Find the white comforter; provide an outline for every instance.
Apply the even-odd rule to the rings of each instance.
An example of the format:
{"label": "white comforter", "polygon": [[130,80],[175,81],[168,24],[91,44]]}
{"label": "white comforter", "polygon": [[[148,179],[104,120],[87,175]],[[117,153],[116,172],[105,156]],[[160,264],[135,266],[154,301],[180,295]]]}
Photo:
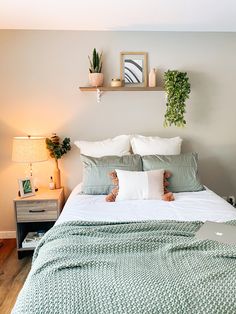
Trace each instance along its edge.
{"label": "white comforter", "polygon": [[236,219],[236,209],[212,191],[208,189],[198,192],[175,193],[175,201],[171,202],[166,202],[159,200],[142,200],[122,201],[110,203],[105,201],[105,195],[79,195],[81,185],[77,185],[69,197],[61,214],[56,224],[59,224],[68,221],[82,220],[85,221],[130,221],[153,220],[204,221],[209,220],[211,221],[222,222]]}

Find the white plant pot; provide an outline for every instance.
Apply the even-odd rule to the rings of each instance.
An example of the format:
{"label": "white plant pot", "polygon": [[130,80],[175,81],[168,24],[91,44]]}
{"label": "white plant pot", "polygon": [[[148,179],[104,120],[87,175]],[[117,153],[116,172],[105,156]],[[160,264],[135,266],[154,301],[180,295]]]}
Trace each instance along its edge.
{"label": "white plant pot", "polygon": [[103,73],[89,73],[89,79],[90,85],[94,87],[98,87],[103,85],[103,80],[104,78]]}

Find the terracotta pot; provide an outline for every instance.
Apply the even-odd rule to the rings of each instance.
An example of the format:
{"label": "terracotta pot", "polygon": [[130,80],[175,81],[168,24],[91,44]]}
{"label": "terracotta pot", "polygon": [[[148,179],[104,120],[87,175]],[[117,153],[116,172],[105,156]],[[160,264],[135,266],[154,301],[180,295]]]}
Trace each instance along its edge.
{"label": "terracotta pot", "polygon": [[98,87],[103,85],[103,81],[104,77],[103,78],[103,73],[89,73],[89,77],[90,85],[94,87]]}

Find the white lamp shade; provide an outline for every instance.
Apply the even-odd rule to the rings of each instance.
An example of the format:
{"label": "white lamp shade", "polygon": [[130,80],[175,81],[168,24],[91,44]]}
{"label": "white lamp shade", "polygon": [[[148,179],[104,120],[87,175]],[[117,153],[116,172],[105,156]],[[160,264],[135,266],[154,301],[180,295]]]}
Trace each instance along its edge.
{"label": "white lamp shade", "polygon": [[31,163],[45,161],[48,159],[48,153],[46,148],[45,137],[15,137],[14,136],[13,141],[12,160],[16,162],[29,163]]}

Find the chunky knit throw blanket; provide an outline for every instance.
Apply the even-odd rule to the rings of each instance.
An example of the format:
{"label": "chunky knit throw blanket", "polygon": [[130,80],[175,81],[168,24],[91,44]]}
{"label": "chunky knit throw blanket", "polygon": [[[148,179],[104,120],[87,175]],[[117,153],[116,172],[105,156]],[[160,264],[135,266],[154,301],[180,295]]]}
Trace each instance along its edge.
{"label": "chunky knit throw blanket", "polygon": [[[201,241],[194,238],[195,231],[201,226],[202,222],[150,221],[148,222],[114,223],[86,222],[69,222],[53,227],[43,238],[35,252],[31,271],[13,309],[13,313],[22,314],[114,314],[147,314],[152,313],[165,314],[203,314],[231,314],[236,313],[236,245],[228,245],[209,240]],[[236,224],[236,221],[230,223]]]}

